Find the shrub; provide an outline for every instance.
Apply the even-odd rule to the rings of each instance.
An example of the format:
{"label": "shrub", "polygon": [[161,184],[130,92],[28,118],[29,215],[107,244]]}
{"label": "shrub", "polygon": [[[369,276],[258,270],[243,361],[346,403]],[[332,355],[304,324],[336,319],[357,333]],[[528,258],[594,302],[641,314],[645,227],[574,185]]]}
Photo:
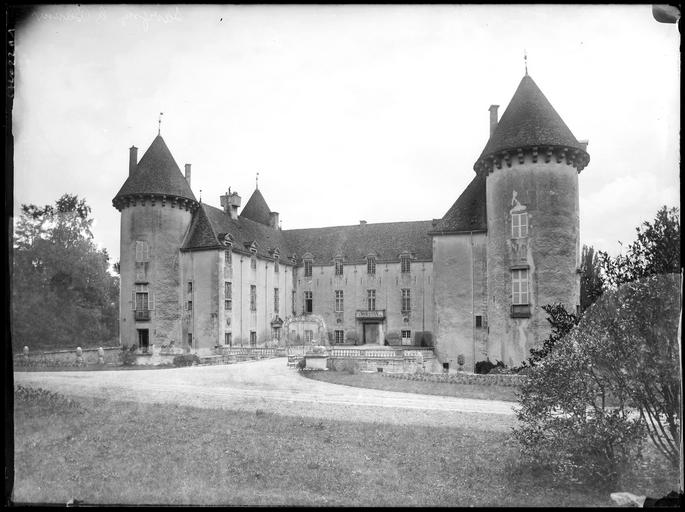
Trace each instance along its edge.
{"label": "shrub", "polygon": [[174,357],[173,360],[173,365],[177,367],[191,366],[194,364],[200,364],[200,357],[195,354],[182,354]]}
{"label": "shrub", "polygon": [[[653,276],[641,282],[628,283],[615,290],[605,291],[601,298],[586,311],[582,320],[566,337],[557,340],[552,351],[530,368],[527,380],[521,388],[519,399],[521,407],[517,412],[519,425],[513,432],[519,442],[524,459],[552,470],[554,475],[587,481],[617,477],[639,459],[646,434],[675,466],[679,463],[680,422],[679,411],[681,392],[679,375],[678,330],[680,307],[680,278],[672,276]],[[632,407],[638,407],[639,415],[631,414]]]}
{"label": "shrub", "polygon": [[63,395],[40,388],[25,387],[20,385],[16,385],[14,391],[15,403],[32,403],[40,406],[47,407],[53,410],[69,410],[73,412],[83,412],[84,410],[80,403],[74,400],[68,398]]}
{"label": "shrub", "polygon": [[489,359],[482,361],[476,362],[475,367],[475,374],[488,374],[493,369],[497,367],[505,368],[505,364],[501,361],[497,361],[497,364],[493,364]]}
{"label": "shrub", "polygon": [[306,362],[304,358],[301,358],[296,365],[296,369],[299,371],[300,371],[304,370],[306,366]]}

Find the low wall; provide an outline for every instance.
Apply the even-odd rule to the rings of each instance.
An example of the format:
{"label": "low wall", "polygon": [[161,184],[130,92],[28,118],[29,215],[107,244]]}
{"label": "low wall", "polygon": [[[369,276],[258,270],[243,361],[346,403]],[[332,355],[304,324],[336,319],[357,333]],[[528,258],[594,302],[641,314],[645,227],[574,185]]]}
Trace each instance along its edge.
{"label": "low wall", "polygon": [[[458,373],[393,373],[387,374],[387,377],[392,378],[430,382],[436,382],[462,384],[497,385],[508,387],[517,387],[523,384],[527,378],[525,375],[507,374],[476,374],[462,372]],[[382,375],[386,376],[385,371]]]}
{"label": "low wall", "polygon": [[[90,365],[98,365],[98,348],[88,348],[82,349],[82,362],[78,360],[76,348],[68,350],[64,350],[33,352],[29,351],[28,356],[22,353],[14,355],[14,366],[43,367],[60,367]],[[119,355],[121,351],[121,347],[103,347],[104,359],[104,364],[120,364],[120,359]]]}

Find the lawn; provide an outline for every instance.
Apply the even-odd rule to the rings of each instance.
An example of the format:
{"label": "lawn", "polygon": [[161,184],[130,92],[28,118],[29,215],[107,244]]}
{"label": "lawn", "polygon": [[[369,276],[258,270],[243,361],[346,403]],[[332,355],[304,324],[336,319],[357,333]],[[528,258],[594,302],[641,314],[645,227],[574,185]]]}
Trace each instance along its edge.
{"label": "lawn", "polygon": [[517,400],[515,395],[517,388],[504,386],[492,386],[469,384],[461,384],[404,380],[385,377],[377,373],[361,373],[353,374],[343,371],[305,371],[300,374],[312,379],[335,384],[391,391],[479,399],[513,401]]}
{"label": "lawn", "polygon": [[477,427],[459,428],[411,427],[393,425],[311,420],[270,414],[97,400],[79,399],[76,405],[50,393],[31,397],[15,394],[15,469],[14,502],[65,503],[73,497],[87,504],[159,504],[411,506],[611,506],[609,492],[620,490],[661,497],[669,491],[672,483],[641,477],[629,487],[593,489],[583,486],[555,486],[544,478],[516,465],[517,448],[505,432],[480,431]]}

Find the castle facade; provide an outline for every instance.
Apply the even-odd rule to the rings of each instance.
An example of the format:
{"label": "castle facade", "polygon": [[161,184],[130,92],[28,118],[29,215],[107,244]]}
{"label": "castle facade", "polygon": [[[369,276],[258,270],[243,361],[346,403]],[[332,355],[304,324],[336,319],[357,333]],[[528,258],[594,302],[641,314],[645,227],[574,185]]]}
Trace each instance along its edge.
{"label": "castle facade", "polygon": [[279,228],[279,214],[271,209],[257,188],[240,212],[241,198],[235,191],[220,196],[220,208],[198,202],[190,187],[191,165],[182,173],[161,136],[157,136],[139,161],[136,147],[130,149],[129,175],[112,202],[121,214],[121,275],[120,343],[137,345],[144,352],[151,344],[180,346],[202,353],[221,345],[258,347],[289,344],[433,346],[441,364],[454,368],[461,359],[467,369],[485,358],[515,366],[550,333],[543,306],[558,301],[573,309],[579,302],[579,212],[578,175],[589,162],[586,143],[577,140],[532,79],[526,73],[500,120],[495,105],[490,107],[490,136],[474,166],[475,176],[449,210],[439,219],[417,221],[285,230]]}

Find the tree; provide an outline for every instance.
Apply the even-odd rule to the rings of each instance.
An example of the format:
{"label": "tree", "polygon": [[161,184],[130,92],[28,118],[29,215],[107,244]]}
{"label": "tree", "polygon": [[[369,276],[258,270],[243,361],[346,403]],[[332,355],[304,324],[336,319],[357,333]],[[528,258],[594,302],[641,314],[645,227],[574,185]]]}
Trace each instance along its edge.
{"label": "tree", "polygon": [[569,313],[561,303],[554,303],[554,304],[542,306],[542,308],[548,315],[547,320],[551,326],[551,331],[547,339],[543,341],[542,348],[534,348],[530,349],[530,356],[527,361],[524,361],[518,369],[528,366],[534,366],[548,356],[557,342],[563,338],[578,324],[580,317],[573,313]]}
{"label": "tree", "polygon": [[601,275],[601,267],[599,254],[595,252],[593,247],[584,245],[582,249],[581,262],[580,301],[580,312],[583,312],[601,296],[604,286],[604,280]]}
{"label": "tree", "polygon": [[118,308],[119,286],[118,279],[108,273],[109,256],[106,251],[98,249],[93,240],[91,211],[86,202],[73,195],[65,194],[52,206],[22,205],[22,210],[16,226],[13,244],[12,279],[12,332],[15,349],[27,345],[38,348],[52,348],[100,345],[113,342],[118,336]]}
{"label": "tree", "polygon": [[603,251],[599,253],[600,261],[607,286],[614,288],[622,284],[653,275],[681,273],[680,246],[680,230],[679,209],[663,206],[658,212],[653,223],[645,221],[641,227],[636,228],[638,240],[627,246],[627,253],[613,258]]}
{"label": "tree", "polygon": [[620,285],[617,289],[605,291],[601,298],[587,310],[578,324],[568,335],[558,340],[551,351],[531,369],[518,397],[521,407],[517,412],[518,425],[514,432],[525,459],[550,468],[565,477],[594,479],[617,475],[639,456],[646,433],[672,463],[679,464],[680,414],[680,369],[678,349],[678,330],[680,311],[680,275],[662,275]]}

